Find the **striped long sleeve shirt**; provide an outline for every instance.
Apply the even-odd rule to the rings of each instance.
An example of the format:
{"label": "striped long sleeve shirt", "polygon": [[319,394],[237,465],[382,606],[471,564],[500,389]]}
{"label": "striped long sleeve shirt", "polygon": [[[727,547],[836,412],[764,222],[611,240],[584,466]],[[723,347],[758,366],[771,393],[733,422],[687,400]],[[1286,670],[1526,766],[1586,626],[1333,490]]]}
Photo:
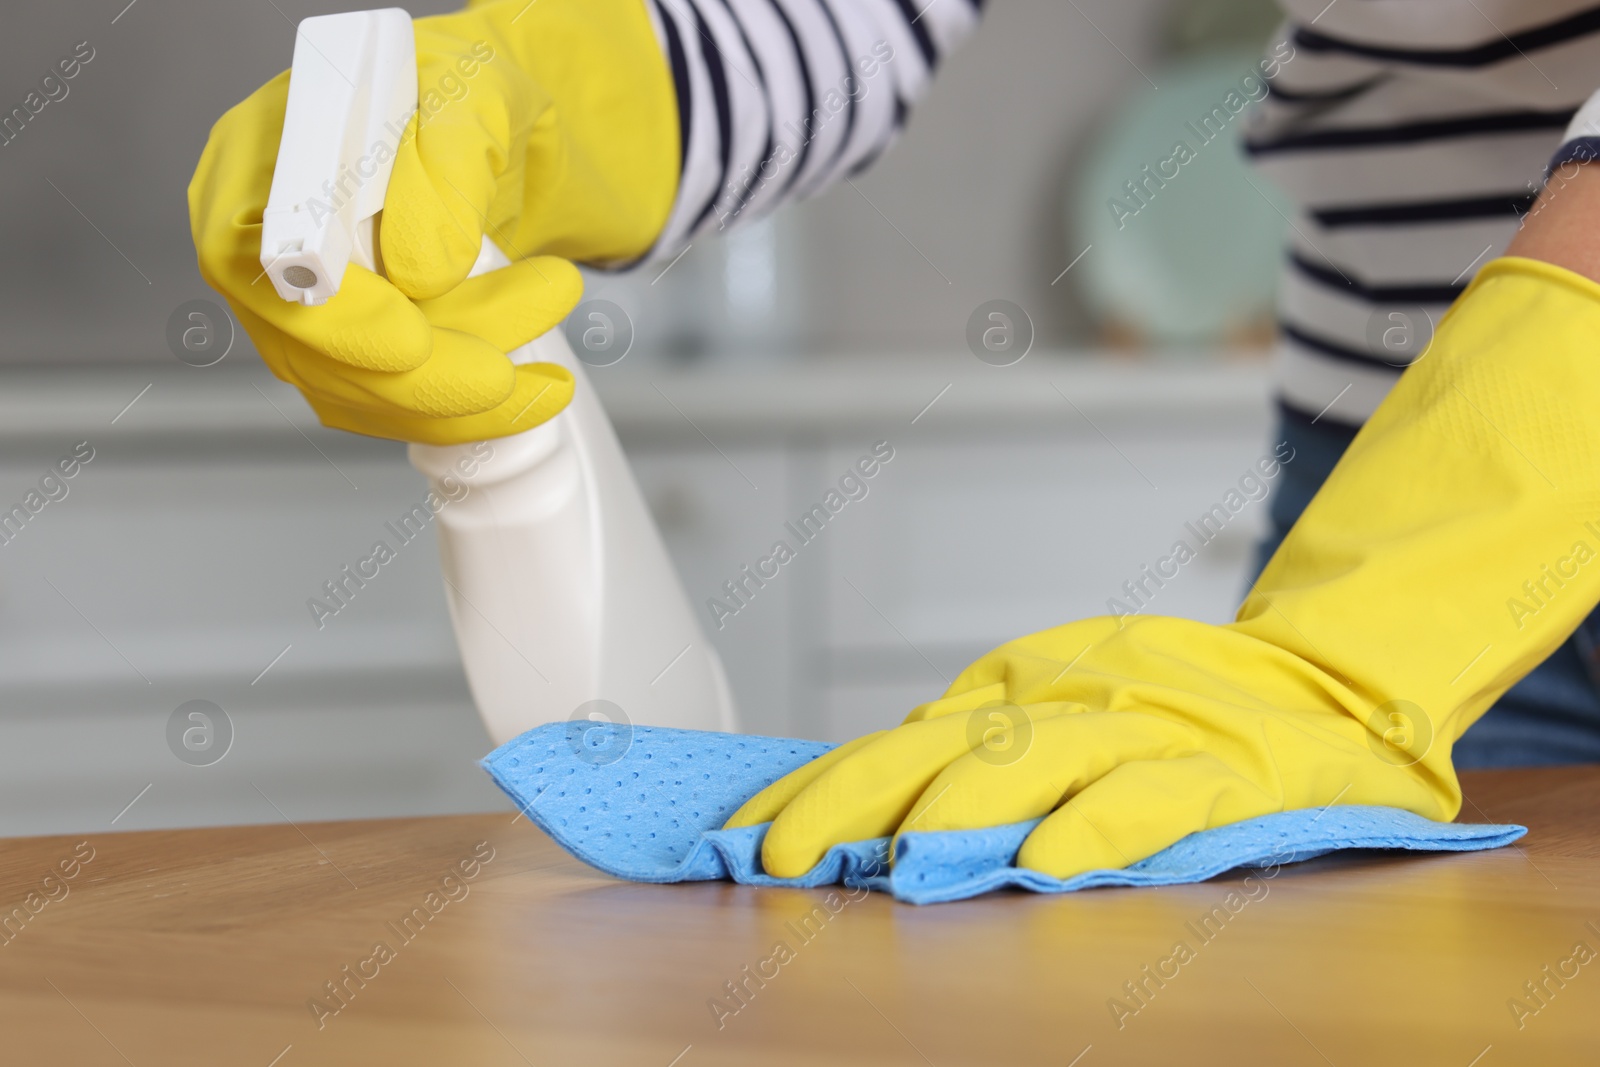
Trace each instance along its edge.
{"label": "striped long sleeve shirt", "polygon": [[1483,263],[1504,251],[1541,184],[1544,169],[1574,112],[1600,84],[1600,5],[1560,0],[1280,0],[1291,16],[1274,47],[1287,40],[1295,57],[1283,66],[1247,130],[1246,147],[1257,167],[1291,195],[1301,211],[1292,228],[1278,298],[1280,341],[1278,380],[1281,400],[1290,411],[1358,425],[1374,411],[1442,314]]}
{"label": "striped long sleeve shirt", "polygon": [[682,169],[677,200],[656,248],[670,255],[700,233],[760,217],[784,201],[805,197],[871,164],[892,142],[941,61],[977,24],[981,0],[648,0],[674,78],[682,139]]}
{"label": "striped long sleeve shirt", "polygon": [[[1246,127],[1245,148],[1257,166],[1298,204],[1279,288],[1279,396],[1291,413],[1359,426],[1377,407],[1435,322],[1483,263],[1503,251],[1536,193],[1545,167],[1575,109],[1600,85],[1600,5],[1559,0],[1279,0],[1289,18],[1266,50],[1276,69],[1268,92]],[[679,196],[656,249],[669,255],[695,236],[755,218],[868,166],[890,145],[944,57],[972,32],[983,0],[648,0],[678,92],[683,148]],[[1392,344],[1397,330],[1413,343]]]}

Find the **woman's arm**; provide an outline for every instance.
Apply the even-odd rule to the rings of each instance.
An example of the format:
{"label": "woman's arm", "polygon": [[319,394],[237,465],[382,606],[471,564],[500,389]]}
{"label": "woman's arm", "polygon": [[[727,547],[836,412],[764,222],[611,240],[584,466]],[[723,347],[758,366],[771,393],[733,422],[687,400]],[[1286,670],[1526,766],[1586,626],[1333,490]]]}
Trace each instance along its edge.
{"label": "woman's arm", "polygon": [[929,85],[938,66],[975,29],[983,0],[655,0],[646,0],[673,74],[680,120],[682,164],[676,205],[649,259],[670,258],[700,233],[719,231],[764,215],[784,203],[811,195],[871,164],[889,147]]}
{"label": "woman's arm", "polygon": [[1551,263],[1600,282],[1600,164],[1569,162],[1555,167],[1541,195],[1525,217],[1522,226],[1507,249],[1507,254]]}

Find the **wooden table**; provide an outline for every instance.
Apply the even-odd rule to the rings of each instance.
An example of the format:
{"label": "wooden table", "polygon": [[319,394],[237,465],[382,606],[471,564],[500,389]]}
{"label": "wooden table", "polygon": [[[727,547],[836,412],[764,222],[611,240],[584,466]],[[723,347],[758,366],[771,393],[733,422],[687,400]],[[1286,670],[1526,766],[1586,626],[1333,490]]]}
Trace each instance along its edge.
{"label": "wooden table", "polygon": [[1533,830],[1518,848],[1455,856],[1346,855],[1285,868],[1272,879],[1234,874],[1195,886],[1090,891],[1056,898],[1010,893],[919,909],[872,895],[828,911],[824,892],[698,884],[660,887],[619,883],[570,859],[524,820],[498,815],[17,839],[0,845],[0,908],[22,907],[0,928],[0,1063],[59,1065],[480,1065],[928,1064],[1079,1065],[1150,1063],[1541,1065],[1600,1062],[1600,789],[1600,767],[1468,775],[1468,819],[1524,822]]}

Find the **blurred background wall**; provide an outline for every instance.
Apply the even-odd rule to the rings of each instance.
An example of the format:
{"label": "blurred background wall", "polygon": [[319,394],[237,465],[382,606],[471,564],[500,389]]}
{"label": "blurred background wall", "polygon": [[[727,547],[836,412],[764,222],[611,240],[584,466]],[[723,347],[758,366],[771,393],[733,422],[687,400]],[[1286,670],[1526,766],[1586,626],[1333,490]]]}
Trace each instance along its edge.
{"label": "blurred background wall", "polygon": [[[1063,205],[1083,154],[1119,104],[1155,92],[1151,78],[1169,57],[1232,47],[1255,48],[1275,18],[1270,3],[1230,0],[1175,4],[1167,0],[991,0],[980,33],[952,58],[895,149],[869,174],[786,213],[750,237],[696,247],[668,276],[668,295],[637,318],[643,350],[772,349],[802,353],[959,347],[968,314],[984,300],[1005,297],[1030,311],[1043,349],[1085,344],[1097,329],[1072,277],[1050,284],[1084,244],[1063,218]],[[298,19],[354,6],[301,0],[228,3],[182,0],[103,0],[63,3],[18,0],[0,16],[0,104],[9,111],[77,42],[88,41],[95,54],[64,100],[50,103],[16,140],[0,148],[0,322],[0,359],[11,362],[167,360],[164,324],[174,306],[207,292],[195,269],[183,192],[215,117],[287,65]],[[427,0],[409,7],[418,16],[450,10],[453,4]],[[755,277],[754,284],[727,286],[729,275]]]}
{"label": "blurred background wall", "polygon": [[[1124,231],[1109,228],[1106,200],[1248,64],[1276,21],[1270,5],[1249,0],[992,0],[977,36],[951,59],[896,148],[870,173],[721,241],[700,241],[662,278],[590,276],[589,294],[623,306],[638,336],[625,361],[592,370],[697,605],[709,598],[876,440],[891,441],[897,457],[863,500],[768,593],[710,634],[724,656],[748,730],[840,740],[896,721],[990,646],[1031,630],[1098,612],[1270,446],[1264,350],[1280,216],[1237,180],[1237,158],[1219,151]],[[19,103],[56,60],[87,40],[95,57],[0,153],[0,503],[19,499],[58,455],[87,440],[96,452],[71,489],[0,553],[0,833],[469,810],[503,803],[473,763],[488,747],[460,673],[431,543],[418,542],[364,599],[319,631],[303,601],[424,489],[397,445],[322,430],[294,391],[269,377],[241,331],[221,363],[198,369],[175,358],[167,328],[177,307],[210,294],[195,269],[183,191],[213,120],[289,61],[297,19],[355,6],[292,0],[221,4],[184,0],[86,3],[11,3],[0,16],[0,111]],[[1257,502],[1151,609],[1220,621],[1231,613],[1266,504]],[[225,757],[202,767],[176,757],[167,730],[176,709],[194,699],[220,709],[231,739]],[[967,331],[994,299],[1020,307],[1027,342],[1001,359],[970,346]]]}

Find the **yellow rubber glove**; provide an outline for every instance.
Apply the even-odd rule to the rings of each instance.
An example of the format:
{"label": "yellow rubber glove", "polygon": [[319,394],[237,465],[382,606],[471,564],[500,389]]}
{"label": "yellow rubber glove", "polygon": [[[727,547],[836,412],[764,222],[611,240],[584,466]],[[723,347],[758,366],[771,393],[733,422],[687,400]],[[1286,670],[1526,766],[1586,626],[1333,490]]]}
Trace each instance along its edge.
{"label": "yellow rubber glove", "polygon": [[[202,274],[228,301],[275,375],[300,389],[325,425],[429,445],[458,443],[519,432],[546,420],[566,406],[574,387],[569,372],[548,363],[513,367],[505,354],[558,324],[581,297],[581,278],[568,259],[600,264],[627,261],[647,252],[666,221],[676,190],[679,151],[676,100],[669,71],[641,0],[512,0],[482,4],[453,15],[416,20],[420,110],[399,147],[377,234],[386,279],[351,264],[337,296],[318,308],[281,301],[260,267],[260,230],[282,130],[289,75],[280,75],[223,116],[213,129],[189,188],[190,217]],[[518,265],[464,282],[486,237]]]}
{"label": "yellow rubber glove", "polygon": [[834,844],[900,832],[980,828],[1045,817],[1022,846],[1018,864],[1061,877],[1136,862],[1199,830],[1279,811],[1335,804],[1392,805],[1441,821],[1455,817],[1462,797],[1450,759],[1452,743],[1495,699],[1560,645],[1600,596],[1600,284],[1550,264],[1507,257],[1488,264],[1441,324],[1429,352],[1403,378],[1359,435],[1267,568],[1233,623],[1221,627],[1164,617],[1094,618],[1016,640],[976,661],[939,700],[914,710],[904,725],[830,753],[754,796],[727,824],[731,828],[773,820],[761,853],[766,871],[779,877],[803,874]]}

